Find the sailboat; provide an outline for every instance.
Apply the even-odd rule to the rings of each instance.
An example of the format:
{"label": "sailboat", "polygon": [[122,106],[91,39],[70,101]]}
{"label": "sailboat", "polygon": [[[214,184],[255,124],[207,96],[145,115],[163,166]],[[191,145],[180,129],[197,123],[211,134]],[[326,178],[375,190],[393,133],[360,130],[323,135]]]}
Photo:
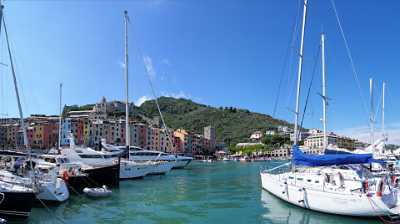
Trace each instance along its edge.
{"label": "sailboat", "polygon": [[[307,0],[304,0],[301,33],[297,83],[295,122],[294,133],[295,137],[292,149],[292,161],[273,168],[264,170],[260,172],[262,188],[279,198],[287,202],[297,206],[316,211],[338,215],[371,217],[399,215],[400,209],[398,198],[398,189],[391,185],[389,176],[377,177],[358,164],[369,164],[375,161],[372,154],[336,154],[314,155],[307,155],[302,151],[298,145],[298,132],[299,104],[303,57],[304,36],[307,11]],[[321,50],[324,51],[324,34],[321,37]],[[324,53],[320,56],[324,59]],[[325,71],[323,66],[323,77]],[[287,169],[288,165],[292,168]]]}
{"label": "sailboat", "polygon": [[[24,185],[20,183],[13,181],[7,182],[0,178],[0,215],[12,216],[27,217],[29,216],[32,208],[32,204],[35,197],[35,192],[32,185]],[[28,145],[26,131],[22,109],[20,101],[19,94],[15,72],[8,37],[6,26],[3,15],[3,9],[4,7],[0,1],[0,32],[2,23],[4,26],[4,30],[6,38],[7,45],[13,79],[14,87],[16,95],[17,100],[20,119],[21,128],[23,129],[24,138],[24,142],[28,150]]]}
{"label": "sailboat", "polygon": [[[31,157],[30,147],[28,143],[26,129],[20,102],[19,98],[19,94],[16,81],[13,60],[9,43],[7,30],[3,19],[5,35],[6,37],[9,56],[10,57],[11,69],[13,74],[15,90],[17,98],[20,118],[20,125],[22,130],[24,145],[28,152],[29,153],[22,158],[23,163],[21,167],[25,172],[21,174],[19,174],[17,169],[16,172],[11,172],[4,170],[0,171],[0,176],[3,182],[12,183],[18,183],[27,186],[32,186],[35,192],[37,200],[53,202],[63,202],[69,198],[69,192],[65,183],[61,178],[57,178],[57,175],[55,171],[55,166],[41,163]],[[0,10],[4,10],[2,6]]]}
{"label": "sailboat", "polygon": [[[149,174],[154,170],[155,164],[147,163],[138,163],[129,159],[130,155],[129,156],[130,144],[130,136],[129,113],[129,81],[128,77],[129,73],[128,68],[129,64],[128,55],[128,24],[129,20],[128,13],[125,9],[124,14],[125,36],[125,64],[124,68],[125,78],[125,93],[126,99],[125,106],[125,148],[127,151],[127,155],[128,159],[121,158],[120,163],[120,179],[130,179],[141,178]],[[113,145],[109,145],[105,149],[117,151],[116,147],[112,146]],[[104,143],[102,142],[102,148]],[[112,151],[110,154],[114,154]]]}

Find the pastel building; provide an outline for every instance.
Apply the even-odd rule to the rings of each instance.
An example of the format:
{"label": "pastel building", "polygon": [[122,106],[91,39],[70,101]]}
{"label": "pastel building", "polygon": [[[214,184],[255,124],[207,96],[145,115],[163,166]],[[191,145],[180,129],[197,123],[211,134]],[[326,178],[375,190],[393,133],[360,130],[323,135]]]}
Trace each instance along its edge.
{"label": "pastel building", "polygon": [[70,118],[64,118],[61,123],[61,145],[69,145],[69,135],[72,131],[72,119]]}
{"label": "pastel building", "polygon": [[215,151],[216,143],[216,132],[215,128],[211,126],[206,126],[208,127],[204,127],[204,138],[208,140],[209,140],[209,146],[208,144],[209,149]]}
{"label": "pastel building", "polygon": [[174,132],[174,136],[175,136],[180,139],[179,142],[180,146],[178,147],[185,153],[192,153],[192,136],[190,133],[183,129],[178,129]]}

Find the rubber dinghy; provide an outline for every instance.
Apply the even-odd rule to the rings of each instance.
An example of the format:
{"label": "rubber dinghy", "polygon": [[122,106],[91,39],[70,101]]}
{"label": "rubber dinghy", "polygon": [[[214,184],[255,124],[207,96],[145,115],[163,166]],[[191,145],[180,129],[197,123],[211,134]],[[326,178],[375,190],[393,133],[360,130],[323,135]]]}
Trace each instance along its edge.
{"label": "rubber dinghy", "polygon": [[107,197],[111,196],[112,192],[112,191],[107,188],[108,187],[104,185],[100,188],[84,188],[83,191],[87,196],[95,198],[106,197]]}

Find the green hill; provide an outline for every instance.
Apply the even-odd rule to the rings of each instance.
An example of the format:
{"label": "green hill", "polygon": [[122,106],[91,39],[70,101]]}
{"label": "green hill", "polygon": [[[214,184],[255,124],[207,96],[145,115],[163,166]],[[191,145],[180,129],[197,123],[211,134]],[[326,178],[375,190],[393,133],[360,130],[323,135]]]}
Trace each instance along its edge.
{"label": "green hill", "polygon": [[[196,133],[203,133],[203,127],[210,125],[215,126],[218,141],[223,141],[228,144],[241,142],[242,141],[247,141],[252,132],[259,130],[264,131],[270,128],[273,128],[279,125],[293,126],[285,121],[272,118],[271,116],[259,113],[251,112],[248,110],[229,107],[224,107],[217,108],[201,104],[199,104],[187,99],[177,99],[169,97],[160,97],[158,101],[167,126],[174,129],[181,128],[192,131]],[[141,113],[147,117],[159,116],[156,105],[154,100],[144,102],[138,109],[140,114]]]}

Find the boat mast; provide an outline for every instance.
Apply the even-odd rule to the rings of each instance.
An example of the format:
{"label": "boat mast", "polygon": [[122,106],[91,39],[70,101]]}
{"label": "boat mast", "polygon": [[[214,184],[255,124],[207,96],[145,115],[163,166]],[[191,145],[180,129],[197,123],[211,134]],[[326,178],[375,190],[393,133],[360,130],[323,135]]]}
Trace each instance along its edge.
{"label": "boat mast", "polygon": [[322,73],[322,92],[323,112],[323,143],[324,151],[327,147],[327,127],[326,110],[327,104],[326,87],[326,83],[325,64],[325,35],[323,32],[321,35],[321,61],[322,67],[321,65]]}
{"label": "boat mast", "polygon": [[62,83],[60,83],[59,88],[59,125],[58,142],[58,149],[62,148],[61,147],[61,141],[62,129],[62,125],[61,127],[62,123]]}
{"label": "boat mast", "polygon": [[304,41],[304,37],[306,21],[307,9],[307,0],[304,0],[303,12],[302,23],[301,35],[300,48],[299,56],[298,71],[297,83],[296,102],[295,114],[294,139],[294,145],[297,145],[298,141],[298,129],[299,117],[299,113],[300,101],[299,103],[300,95],[301,79],[302,71],[303,59]]}
{"label": "boat mast", "polygon": [[374,113],[374,109],[373,92],[373,80],[374,79],[370,78],[370,111],[370,144],[373,144],[374,142],[374,120],[375,122]]}
{"label": "boat mast", "polygon": [[31,162],[31,149],[28,142],[26,126],[25,125],[24,118],[21,105],[19,92],[17,82],[15,70],[11,51],[8,34],[5,22],[3,16],[3,7],[4,7],[0,2],[0,8],[1,13],[0,14],[0,18],[3,22],[7,45],[9,57],[13,79],[14,87],[16,96],[20,119],[20,124],[23,134],[23,139],[25,148],[28,150],[28,158]]}
{"label": "boat mast", "polygon": [[385,141],[386,141],[385,126],[385,89],[386,83],[384,82],[383,81],[382,88],[382,116],[381,120],[382,124],[382,133],[384,140]]}
{"label": "boat mast", "polygon": [[128,13],[126,9],[124,12],[125,37],[125,62],[124,66],[125,70],[125,86],[126,106],[125,110],[126,108],[125,132],[125,144],[127,148],[128,152],[128,157],[129,159],[130,139],[129,120],[129,92],[128,85],[129,81],[128,76],[128,20],[129,22]]}

